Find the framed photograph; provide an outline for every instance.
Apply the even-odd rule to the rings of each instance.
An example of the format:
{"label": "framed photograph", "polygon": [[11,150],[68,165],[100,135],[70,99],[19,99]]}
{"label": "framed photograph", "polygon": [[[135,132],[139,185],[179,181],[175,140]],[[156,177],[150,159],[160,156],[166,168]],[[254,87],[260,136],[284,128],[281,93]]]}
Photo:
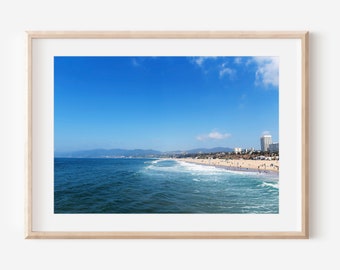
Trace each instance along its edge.
{"label": "framed photograph", "polygon": [[308,238],[308,32],[28,32],[28,130],[25,235],[27,239],[56,238],[238,238]]}

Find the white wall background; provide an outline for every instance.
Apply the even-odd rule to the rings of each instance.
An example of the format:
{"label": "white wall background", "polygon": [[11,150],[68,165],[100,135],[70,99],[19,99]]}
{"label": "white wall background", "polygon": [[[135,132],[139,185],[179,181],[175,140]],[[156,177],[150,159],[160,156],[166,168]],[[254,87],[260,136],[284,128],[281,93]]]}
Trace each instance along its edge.
{"label": "white wall background", "polygon": [[[164,1],[148,0],[113,0],[79,1],[62,0],[54,1],[32,0],[1,1],[0,8],[0,121],[1,125],[0,140],[0,269],[178,269],[300,269],[319,268],[340,269],[339,255],[340,201],[340,180],[335,175],[339,149],[338,137],[339,109],[337,105],[336,84],[337,62],[340,58],[339,14],[337,1],[324,0],[320,1],[295,0],[275,1],[270,0],[206,1],[197,0],[192,2],[181,0]],[[310,128],[310,198],[311,216],[310,220],[311,240],[39,240],[24,240],[23,226],[25,143],[25,97],[26,93],[25,74],[25,30],[307,30],[311,31]]]}

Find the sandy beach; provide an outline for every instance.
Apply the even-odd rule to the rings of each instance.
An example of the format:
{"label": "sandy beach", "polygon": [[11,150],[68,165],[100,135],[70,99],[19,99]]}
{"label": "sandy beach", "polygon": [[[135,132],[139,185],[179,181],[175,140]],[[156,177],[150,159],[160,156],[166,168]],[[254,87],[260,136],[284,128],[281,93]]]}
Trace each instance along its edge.
{"label": "sandy beach", "polygon": [[177,160],[192,163],[212,166],[221,167],[232,170],[236,170],[265,172],[274,172],[279,173],[279,160],[252,160],[232,159],[228,160],[224,159],[206,159],[186,158],[181,158]]}

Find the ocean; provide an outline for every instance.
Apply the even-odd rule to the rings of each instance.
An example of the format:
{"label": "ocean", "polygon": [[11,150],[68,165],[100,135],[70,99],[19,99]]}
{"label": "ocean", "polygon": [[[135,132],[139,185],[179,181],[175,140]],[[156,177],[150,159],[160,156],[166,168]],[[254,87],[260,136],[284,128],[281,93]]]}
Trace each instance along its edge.
{"label": "ocean", "polygon": [[279,214],[279,176],[275,174],[268,174],[253,172],[232,171],[220,168],[195,164],[169,159],[116,158],[54,158],[54,213],[58,214],[95,213],[105,214],[115,213],[119,214],[184,213],[199,213],[250,214]]}

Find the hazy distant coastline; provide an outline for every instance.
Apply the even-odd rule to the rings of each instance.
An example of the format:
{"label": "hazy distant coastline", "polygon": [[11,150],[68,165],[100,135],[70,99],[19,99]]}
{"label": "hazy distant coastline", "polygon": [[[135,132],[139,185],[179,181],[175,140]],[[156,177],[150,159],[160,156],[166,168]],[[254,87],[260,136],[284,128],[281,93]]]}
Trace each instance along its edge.
{"label": "hazy distant coastline", "polygon": [[177,150],[179,151],[159,151],[151,149],[132,149],[134,150],[126,149],[96,149],[79,151],[65,152],[60,152],[56,151],[54,154],[54,157],[73,158],[103,158],[139,157],[152,158],[176,156],[179,155],[205,153],[214,153],[223,152],[228,153],[233,151],[233,148],[223,147],[217,147],[213,148],[200,148],[183,151]]}

